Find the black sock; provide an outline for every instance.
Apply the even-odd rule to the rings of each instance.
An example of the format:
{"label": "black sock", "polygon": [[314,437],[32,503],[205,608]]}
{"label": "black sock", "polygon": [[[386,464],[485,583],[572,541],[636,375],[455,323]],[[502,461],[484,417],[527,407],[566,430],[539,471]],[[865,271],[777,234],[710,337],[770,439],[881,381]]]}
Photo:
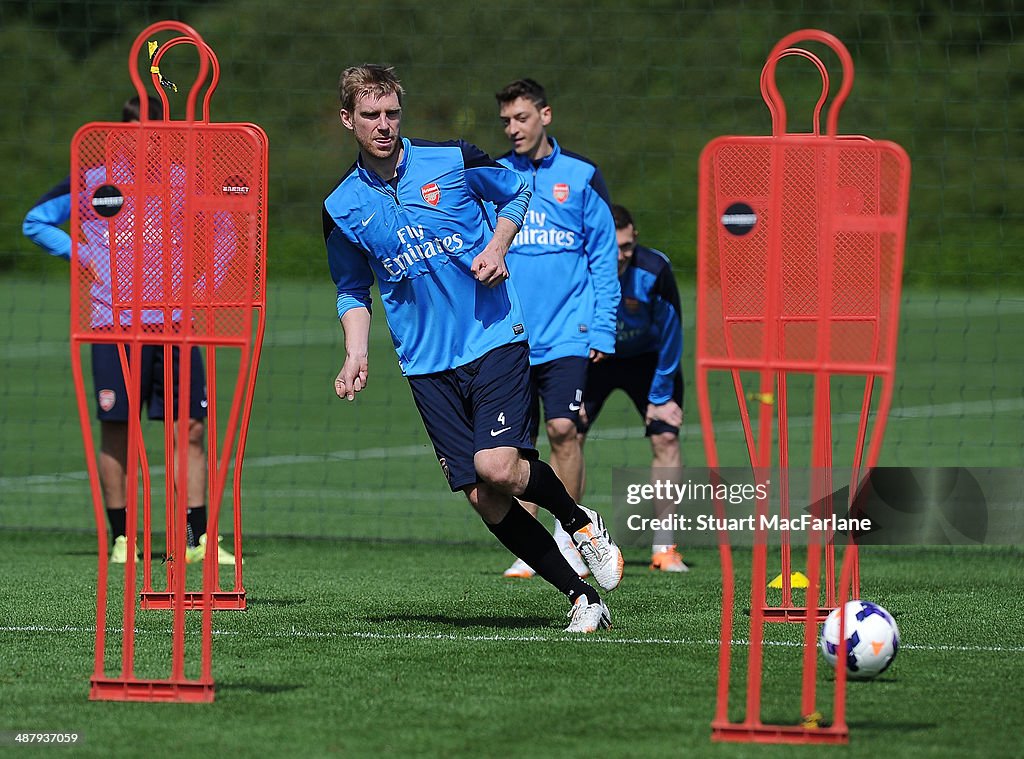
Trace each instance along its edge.
{"label": "black sock", "polygon": [[110,526],[111,537],[112,541],[117,537],[126,535],[126,508],[114,509],[107,508],[108,521]]}
{"label": "black sock", "polygon": [[588,523],[590,519],[574,501],[551,467],[545,462],[538,460],[529,461],[530,477],[522,496],[526,500],[537,504],[552,513],[570,535]]}
{"label": "black sock", "polygon": [[488,528],[506,548],[533,568],[535,572],[574,602],[579,595],[586,595],[590,604],[600,601],[598,593],[587,583],[582,580],[566,561],[550,533],[528,512],[515,500],[509,512],[501,522],[495,525],[487,524]]}
{"label": "black sock", "polygon": [[206,505],[188,507],[186,513],[187,518],[186,533],[187,544],[190,548],[198,545],[199,537],[206,532],[207,522]]}

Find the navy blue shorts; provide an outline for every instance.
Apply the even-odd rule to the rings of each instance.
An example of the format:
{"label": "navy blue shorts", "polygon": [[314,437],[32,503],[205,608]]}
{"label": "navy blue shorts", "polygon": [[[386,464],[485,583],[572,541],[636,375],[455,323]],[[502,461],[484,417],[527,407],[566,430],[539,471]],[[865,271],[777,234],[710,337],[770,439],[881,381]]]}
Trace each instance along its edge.
{"label": "navy blue shorts", "polygon": [[[643,419],[646,415],[650,386],[657,368],[658,356],[655,352],[629,357],[610,356],[590,366],[584,398],[588,424],[578,424],[578,429],[585,433],[593,425],[609,395],[618,388],[627,393]],[[668,432],[678,435],[680,429],[659,419],[646,426],[646,436]],[[684,384],[681,371],[676,371],[672,399],[682,408],[683,404]]]}
{"label": "navy blue shorts", "polygon": [[579,410],[583,399],[588,370],[589,359],[584,357],[564,357],[530,367],[531,390],[530,421],[530,432],[533,440],[537,439],[540,428],[540,407],[543,402],[544,417],[545,421],[560,418],[569,419],[575,423],[579,424]]}
{"label": "navy blue shorts", "polygon": [[498,347],[468,364],[438,373],[408,377],[414,399],[442,469],[453,492],[480,481],[473,462],[476,451],[508,446],[520,449],[530,459],[537,455],[528,435],[529,385],[529,347],[524,341]]}
{"label": "navy blue shorts", "polygon": [[[92,368],[97,401],[97,418],[102,421],[127,422],[129,418],[129,404],[117,344],[92,344]],[[147,406],[149,419],[164,420],[164,346],[142,346],[140,365],[138,369],[141,373],[141,403]],[[203,419],[207,417],[207,402],[205,376],[201,352],[197,346],[191,349],[190,418]],[[173,418],[177,418],[179,392],[179,348],[172,347]],[[136,370],[135,362],[130,346],[127,350],[129,364]]]}

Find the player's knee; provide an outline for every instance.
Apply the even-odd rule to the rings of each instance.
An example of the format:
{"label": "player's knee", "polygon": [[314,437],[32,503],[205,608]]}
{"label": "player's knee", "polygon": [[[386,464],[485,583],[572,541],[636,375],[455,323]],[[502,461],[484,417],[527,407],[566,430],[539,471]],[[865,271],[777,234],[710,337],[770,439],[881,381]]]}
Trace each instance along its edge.
{"label": "player's knee", "polygon": [[562,418],[548,420],[546,424],[546,429],[550,445],[554,448],[564,448],[578,445],[577,430],[575,421],[571,419]]}
{"label": "player's knee", "polygon": [[677,464],[680,458],[678,435],[671,432],[660,432],[662,433],[652,434],[650,438],[653,455],[656,463],[660,463],[664,465],[670,465]]}
{"label": "player's knee", "polygon": [[196,419],[190,419],[189,424],[188,439],[190,445],[202,447],[204,443],[205,429],[206,425],[204,420]]}
{"label": "player's knee", "polygon": [[519,468],[520,456],[517,449],[509,448],[499,448],[477,452],[474,457],[474,463],[477,473],[484,483],[504,493],[510,493],[515,490],[520,478]]}

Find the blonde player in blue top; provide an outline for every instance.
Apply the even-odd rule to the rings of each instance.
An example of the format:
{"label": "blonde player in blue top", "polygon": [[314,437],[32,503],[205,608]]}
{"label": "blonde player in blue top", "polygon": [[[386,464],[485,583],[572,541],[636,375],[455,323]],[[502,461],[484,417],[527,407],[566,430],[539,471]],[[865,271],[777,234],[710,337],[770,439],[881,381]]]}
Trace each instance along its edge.
{"label": "blonde player in blue top", "polygon": [[[376,279],[398,359],[451,490],[462,492],[496,538],[519,558],[527,561],[570,601],[568,631],[588,633],[611,626],[609,610],[598,593],[567,564],[549,532],[518,503],[521,497],[543,505],[569,531],[600,586],[610,591],[620,584],[623,558],[597,513],[577,504],[548,465],[538,460],[528,434],[529,384],[529,334],[504,260],[509,244],[521,226],[531,195],[522,179],[464,141],[438,143],[404,138],[400,131],[404,90],[391,67],[368,64],[344,70],[339,84],[340,120],[359,146],[359,156],[323,203],[323,227],[329,265],[337,290],[337,310],[344,332],[346,357],[334,384],[338,397],[351,400],[367,387],[371,284]],[[496,205],[497,221],[492,228],[483,206]]]}

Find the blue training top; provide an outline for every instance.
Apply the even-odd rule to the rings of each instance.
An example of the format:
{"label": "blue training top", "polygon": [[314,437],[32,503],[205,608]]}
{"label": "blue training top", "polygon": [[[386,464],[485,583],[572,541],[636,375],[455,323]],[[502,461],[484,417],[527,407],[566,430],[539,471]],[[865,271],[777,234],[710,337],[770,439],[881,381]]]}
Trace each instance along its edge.
{"label": "blue training top", "polygon": [[60,227],[71,219],[71,192],[69,176],[42,196],[28,212],[24,220],[22,228],[23,234],[52,255],[70,261],[72,248],[71,236]]}
{"label": "blue training top", "polygon": [[[122,250],[127,250],[134,234],[136,197],[128,196],[120,213],[110,219],[96,213],[91,203],[81,204],[78,234],[77,262],[90,272],[90,325],[97,328],[110,327],[114,324],[110,239],[122,239]],[[44,194],[26,214],[22,227],[23,234],[53,256],[68,260],[72,258],[72,238],[61,226],[70,221],[72,214],[71,180],[70,176]],[[161,272],[168,254],[173,257],[180,251],[180,234],[164,242],[161,206],[158,195],[144,195],[138,201],[148,206],[143,251],[143,280],[146,284],[146,300],[158,300],[164,295],[151,284],[162,280]],[[82,197],[91,199],[98,188],[109,182],[116,184],[135,184],[138,180],[130,166],[115,164],[111,178],[105,166],[94,166],[83,171]],[[215,212],[212,216],[216,251],[233,251],[236,236],[229,213]],[[185,170],[179,165],[171,165],[169,172],[171,186],[182,193],[185,185]],[[161,324],[165,318],[160,309],[144,309],[141,313],[142,324]],[[131,279],[128,272],[120,270],[118,279],[121,292],[131,293]],[[123,327],[131,324],[132,313],[124,309],[119,316]],[[180,320],[180,310],[172,311],[172,320]],[[169,226],[179,225],[180,217],[175,215]],[[204,287],[201,278],[192,287]]]}
{"label": "blue training top", "polygon": [[680,300],[676,283],[668,258],[660,251],[637,245],[629,265],[620,277],[622,298],[618,311],[616,349],[616,357],[629,357],[647,353],[657,353],[658,360],[648,397],[649,402],[656,405],[664,404],[672,398],[674,377],[680,366],[683,347]]}
{"label": "blue training top", "polygon": [[356,161],[323,204],[323,228],[331,274],[337,287],[337,310],[340,319],[351,308],[371,306],[370,287],[376,277],[399,363],[405,375],[421,375],[447,370],[470,362],[501,345],[528,340],[526,324],[516,291],[510,280],[490,289],[477,281],[471,270],[473,260],[489,242],[494,232],[483,205],[487,202],[496,204],[499,215],[521,226],[531,197],[524,181],[515,173],[499,165],[476,147],[461,141],[439,143],[403,138],[404,154],[397,168],[397,181],[394,187]]}
{"label": "blue training top", "polygon": [[615,351],[615,317],[620,295],[617,273],[617,241],[608,192],[598,167],[582,156],[563,150],[553,138],[548,138],[554,152],[537,162],[511,152],[499,157],[498,162],[516,170],[529,184],[533,196],[522,228],[513,243],[507,260],[510,274],[521,295],[531,335],[531,363],[539,364],[568,356],[587,357],[591,347],[609,355]]}

